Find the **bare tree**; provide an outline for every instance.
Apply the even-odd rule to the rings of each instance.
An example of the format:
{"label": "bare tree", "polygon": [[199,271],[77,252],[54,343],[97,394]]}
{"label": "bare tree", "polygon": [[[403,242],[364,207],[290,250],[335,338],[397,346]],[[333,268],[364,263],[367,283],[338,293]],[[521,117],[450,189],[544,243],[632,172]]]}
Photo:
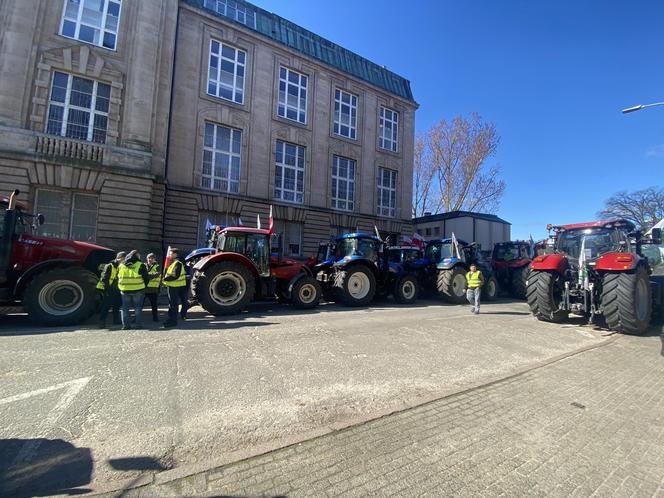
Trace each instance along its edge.
{"label": "bare tree", "polygon": [[664,189],[653,186],[645,189],[632,192],[622,191],[616,193],[606,200],[604,209],[597,214],[601,219],[623,218],[633,222],[641,229],[645,231],[649,230],[654,224],[664,218]]}
{"label": "bare tree", "polygon": [[485,161],[496,153],[499,139],[494,123],[484,123],[478,114],[473,114],[468,118],[457,116],[451,122],[443,119],[418,138],[415,150],[414,181],[415,185],[414,198],[415,213],[419,216],[425,211],[446,212],[459,210],[493,212],[497,210],[506,187],[505,182],[499,179],[500,169],[497,165],[488,167]]}

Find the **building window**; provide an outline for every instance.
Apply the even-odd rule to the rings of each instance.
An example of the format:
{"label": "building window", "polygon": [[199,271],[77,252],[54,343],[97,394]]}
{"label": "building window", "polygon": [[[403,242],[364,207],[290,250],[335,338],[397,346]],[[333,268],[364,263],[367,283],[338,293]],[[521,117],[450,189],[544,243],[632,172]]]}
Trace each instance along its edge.
{"label": "building window", "polygon": [[354,183],[356,162],[353,160],[334,155],[333,157],[332,178],[332,207],[338,209],[351,211],[354,210]]}
{"label": "building window", "polygon": [[207,93],[211,95],[241,104],[244,102],[244,88],[246,52],[221,43],[215,40],[211,40],[210,49]]}
{"label": "building window", "polygon": [[275,193],[275,199],[299,203],[303,203],[304,186],[305,148],[297,145],[277,140],[276,145]]}
{"label": "building window", "polygon": [[397,152],[398,148],[398,136],[399,116],[399,112],[381,106],[380,111],[379,136],[379,146],[390,151]]}
{"label": "building window", "polygon": [[96,195],[39,189],[36,195],[36,212],[44,215],[45,221],[37,230],[40,235],[58,238],[94,242],[96,238],[98,199]]}
{"label": "building window", "polygon": [[396,210],[397,172],[395,171],[383,168],[378,168],[377,187],[377,207],[378,215],[381,216],[396,217]]}
{"label": "building window", "polygon": [[105,144],[108,119],[108,114],[110,98],[110,85],[91,80],[73,76],[65,73],[55,72],[52,84],[48,114],[46,133]]}
{"label": "building window", "polygon": [[279,244],[283,244],[284,251],[284,255],[293,257],[294,256],[302,256],[302,224],[298,223],[275,220],[274,225],[274,232],[276,235],[273,240],[273,248],[278,248],[283,247]]}
{"label": "building window", "polygon": [[121,0],[65,0],[60,31],[62,36],[93,44],[108,49],[115,50],[116,46],[121,7]]}
{"label": "building window", "polygon": [[335,110],[334,133],[352,139],[356,139],[357,121],[357,96],[338,89],[335,92]]}
{"label": "building window", "polygon": [[280,66],[279,92],[278,115],[282,117],[302,123],[306,123],[307,104],[307,96],[308,76]]}
{"label": "building window", "polygon": [[439,236],[440,234],[440,227],[437,226],[433,228],[434,237],[435,236]]}
{"label": "building window", "polygon": [[223,126],[205,122],[205,130],[202,175],[202,187],[208,189],[224,192],[239,193],[241,154],[242,131]]}
{"label": "building window", "polygon": [[432,231],[430,227],[429,227],[425,229],[425,236],[429,237],[430,235],[431,237]]}
{"label": "building window", "polygon": [[241,23],[251,28],[256,29],[256,12],[252,9],[234,0],[204,0],[204,7],[214,11],[219,14]]}

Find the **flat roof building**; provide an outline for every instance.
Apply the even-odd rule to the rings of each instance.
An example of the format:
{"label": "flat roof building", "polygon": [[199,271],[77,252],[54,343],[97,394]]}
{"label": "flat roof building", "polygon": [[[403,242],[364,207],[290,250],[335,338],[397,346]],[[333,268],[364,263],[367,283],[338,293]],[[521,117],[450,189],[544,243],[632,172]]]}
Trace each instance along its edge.
{"label": "flat roof building", "polygon": [[462,211],[449,212],[413,218],[414,231],[420,235],[426,240],[451,237],[453,232],[457,238],[470,242],[477,242],[481,244],[482,250],[491,251],[495,243],[511,240],[511,223],[504,220],[493,214],[478,213]]}

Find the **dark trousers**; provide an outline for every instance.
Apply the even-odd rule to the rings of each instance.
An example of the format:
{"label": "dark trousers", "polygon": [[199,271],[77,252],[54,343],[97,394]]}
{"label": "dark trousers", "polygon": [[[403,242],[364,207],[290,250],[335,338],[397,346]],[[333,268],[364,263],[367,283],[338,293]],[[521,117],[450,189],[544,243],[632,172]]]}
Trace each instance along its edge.
{"label": "dark trousers", "polygon": [[[188,307],[188,290],[186,285],[181,287],[167,287],[169,302],[168,321],[173,324],[177,323],[178,315],[179,313],[185,319]],[[179,310],[180,305],[181,309]]]}
{"label": "dark trousers", "polygon": [[113,324],[117,325],[120,324],[120,320],[121,294],[117,288],[111,288],[103,293],[103,295],[100,307],[99,318],[100,324],[105,325],[109,311],[112,308]]}
{"label": "dark trousers", "polygon": [[145,296],[144,305],[146,300],[150,301],[152,313],[153,321],[158,321],[159,317],[158,316],[158,292],[147,292],[146,290]]}

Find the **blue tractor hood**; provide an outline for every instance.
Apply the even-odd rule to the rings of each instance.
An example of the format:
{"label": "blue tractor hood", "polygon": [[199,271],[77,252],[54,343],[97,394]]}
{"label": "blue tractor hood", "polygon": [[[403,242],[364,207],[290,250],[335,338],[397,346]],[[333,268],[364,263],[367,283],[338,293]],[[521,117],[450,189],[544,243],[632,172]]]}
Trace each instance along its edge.
{"label": "blue tractor hood", "polygon": [[199,248],[190,252],[185,258],[185,262],[195,258],[198,258],[217,253],[216,249],[212,248]]}

